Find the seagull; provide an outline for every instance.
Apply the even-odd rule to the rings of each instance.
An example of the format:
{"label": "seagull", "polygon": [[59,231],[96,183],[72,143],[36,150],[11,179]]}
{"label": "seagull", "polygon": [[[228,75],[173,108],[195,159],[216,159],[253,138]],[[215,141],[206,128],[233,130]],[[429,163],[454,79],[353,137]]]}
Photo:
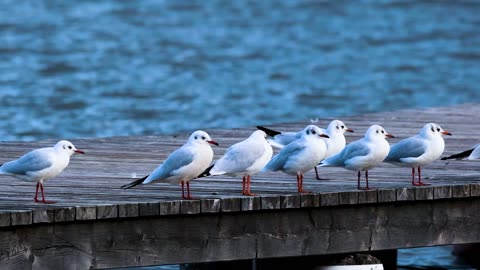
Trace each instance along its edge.
{"label": "seagull", "polygon": [[[182,146],[170,154],[167,159],[150,174],[144,177],[122,186],[121,189],[129,189],[140,184],[147,184],[151,182],[156,181],[173,184],[180,183],[182,187],[182,199],[193,199],[190,193],[190,186],[189,181],[199,175],[211,164],[213,157],[213,151],[210,145],[218,145],[205,131],[197,130],[191,134],[187,142]],[[187,189],[187,195],[185,195],[184,189],[186,183]]]}
{"label": "seagull", "polygon": [[231,146],[221,158],[206,170],[198,177],[203,177],[213,175],[221,175],[225,174],[235,176],[242,175],[242,194],[248,196],[252,196],[256,195],[250,192],[250,184],[251,176],[264,168],[267,163],[271,160],[273,153],[272,147],[266,139],[266,133],[260,130],[256,130],[248,138]]}
{"label": "seagull", "polygon": [[473,160],[480,159],[480,144],[477,144],[471,149],[464,151],[460,153],[456,154],[446,157],[442,157],[441,160],[455,159],[460,160]]}
{"label": "seagull", "polygon": [[303,190],[303,177],[304,173],[312,169],[324,158],[326,151],[326,144],[323,138],[328,138],[328,135],[322,133],[321,129],[314,125],[309,125],[304,130],[300,138],[292,142],[286,146],[275,156],[270,161],[265,167],[264,170],[269,171],[282,171],[287,174],[296,175],[297,177],[297,185],[299,193],[307,193],[307,191]]}
{"label": "seagull", "polygon": [[[357,171],[358,183],[357,188],[359,189],[369,189],[368,180],[368,170],[369,170],[382,162],[388,154],[390,148],[389,144],[386,140],[386,138],[394,138],[394,136],[386,132],[384,128],[378,125],[371,125],[362,139],[353,142],[347,145],[341,152],[322,161],[319,165],[321,167],[325,166],[342,167],[348,170]],[[360,188],[360,183],[361,171],[365,171],[366,184],[365,188]]]}
{"label": "seagull", "polygon": [[[84,152],[78,149],[70,142],[65,140],[61,140],[52,147],[41,148],[32,151],[15,160],[6,163],[0,166],[0,174],[9,175],[24,181],[35,181],[37,182],[34,200],[35,202],[49,204],[55,203],[55,201],[46,201],[44,191],[43,182],[49,179],[57,176],[66,168],[69,163],[71,156],[75,153],[85,154]],[[38,199],[38,192],[40,188],[42,199]]]}
{"label": "seagull", "polygon": [[[442,135],[453,135],[449,132],[444,130],[437,124],[433,123],[429,123],[424,126],[417,135],[402,140],[392,146],[388,155],[385,159],[384,162],[390,163],[402,167],[411,167],[412,173],[412,186],[425,186],[430,184],[422,183],[421,174],[421,167],[431,163],[440,157],[444,150],[445,144]],[[415,167],[418,167],[418,182],[415,182]]]}
{"label": "seagull", "polygon": [[[346,146],[345,132],[354,132],[354,130],[346,126],[343,121],[337,120],[331,121],[326,130],[321,129],[322,133],[328,135],[330,139],[326,140],[327,151],[326,149],[325,159],[334,155],[340,152]],[[264,131],[273,139],[268,140],[274,147],[281,148],[293,141],[301,137],[301,135],[304,130],[296,133],[294,132],[281,132],[269,129],[262,126],[257,126],[257,128]],[[315,171],[317,180],[322,180],[319,176],[318,171],[316,166]]]}

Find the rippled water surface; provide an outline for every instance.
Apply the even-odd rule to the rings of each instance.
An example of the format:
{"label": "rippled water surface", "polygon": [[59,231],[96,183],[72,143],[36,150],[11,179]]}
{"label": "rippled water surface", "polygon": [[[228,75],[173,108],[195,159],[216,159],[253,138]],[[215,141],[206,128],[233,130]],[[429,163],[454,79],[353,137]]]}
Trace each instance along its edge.
{"label": "rippled water surface", "polygon": [[431,106],[480,101],[480,16],[480,1],[311,1],[305,0],[283,1],[69,1],[5,0],[0,3],[0,137],[4,140],[148,134],[170,134],[202,128],[235,127],[329,117],[413,107]]}

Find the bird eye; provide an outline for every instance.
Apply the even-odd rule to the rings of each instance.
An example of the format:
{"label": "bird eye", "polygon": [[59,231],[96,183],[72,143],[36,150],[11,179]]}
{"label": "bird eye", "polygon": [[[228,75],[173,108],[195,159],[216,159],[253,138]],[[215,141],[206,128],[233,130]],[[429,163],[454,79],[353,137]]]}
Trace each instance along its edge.
{"label": "bird eye", "polygon": [[440,132],[440,128],[437,128],[437,131]]}
{"label": "bird eye", "polygon": [[341,128],[344,129],[346,127],[342,125]]}
{"label": "bird eye", "polygon": [[383,129],[381,132],[383,135],[385,133]]}
{"label": "bird eye", "polygon": [[205,140],[206,139],[203,135],[202,138],[202,140]]}
{"label": "bird eye", "polygon": [[72,146],[68,146],[69,149],[72,149]]}
{"label": "bird eye", "polygon": [[379,130],[376,130],[376,133],[379,133]]}
{"label": "bird eye", "polygon": [[311,132],[312,134],[316,134],[316,133],[313,129]]}
{"label": "bird eye", "polygon": [[197,136],[195,136],[194,139],[197,140]]}

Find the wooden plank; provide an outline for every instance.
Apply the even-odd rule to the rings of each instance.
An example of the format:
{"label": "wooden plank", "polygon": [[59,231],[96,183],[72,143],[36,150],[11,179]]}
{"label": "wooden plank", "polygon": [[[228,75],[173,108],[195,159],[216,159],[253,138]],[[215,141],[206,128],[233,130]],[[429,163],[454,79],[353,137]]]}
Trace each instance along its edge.
{"label": "wooden plank", "polygon": [[318,207],[320,206],[320,194],[316,194],[311,193],[307,194],[300,194],[300,206],[301,208]]}
{"label": "wooden plank", "polygon": [[427,186],[429,187],[419,187],[415,188],[415,200],[433,200],[434,196],[434,190],[432,186]]}
{"label": "wooden plank", "polygon": [[354,204],[358,204],[359,198],[359,192],[355,191],[351,191],[349,192],[339,192],[338,195],[338,201],[339,205],[345,205]]}
{"label": "wooden plank", "polygon": [[11,224],[12,226],[23,225],[28,225],[32,224],[32,212],[31,210],[27,210],[23,211],[20,210],[16,211],[11,212]]}
{"label": "wooden plank", "polygon": [[263,210],[267,210],[280,209],[281,207],[281,200],[280,196],[261,196],[261,209]]}
{"label": "wooden plank", "polygon": [[300,195],[298,194],[290,194],[286,195],[281,195],[280,198],[280,207],[283,209],[289,209],[296,208],[300,208]]}
{"label": "wooden plank", "polygon": [[480,183],[472,183],[474,184],[469,184],[471,193],[470,196],[475,197],[480,197]]}
{"label": "wooden plank", "polygon": [[0,227],[6,227],[11,226],[11,216],[10,212],[0,212]]}
{"label": "wooden plank", "polygon": [[159,203],[160,205],[160,215],[176,215],[180,214],[180,204],[181,206],[180,200],[175,200],[171,201],[163,201]]}
{"label": "wooden plank", "polygon": [[139,210],[138,203],[130,203],[126,204],[119,204],[118,207],[118,217],[122,218],[131,217],[138,217],[139,215]]}
{"label": "wooden plank", "polygon": [[255,197],[245,197],[241,198],[241,211],[248,211],[261,210],[261,198],[257,196],[253,196]]}
{"label": "wooden plank", "polygon": [[368,191],[359,192],[358,195],[358,203],[361,204],[368,204],[377,203],[377,190],[366,190]]}
{"label": "wooden plank", "polygon": [[63,207],[65,208],[54,209],[54,219],[56,223],[61,222],[66,222],[73,221],[75,220],[76,208],[74,207]]}
{"label": "wooden plank", "polygon": [[415,200],[415,189],[413,188],[398,188],[396,191],[396,195],[397,201],[411,201]]}
{"label": "wooden plank", "polygon": [[235,197],[231,198],[223,198],[221,199],[220,208],[221,212],[236,212],[241,211],[242,203],[242,199],[239,197]]}
{"label": "wooden plank", "polygon": [[143,217],[144,216],[158,216],[160,213],[160,204],[157,202],[143,202],[145,203],[140,203],[138,204],[139,212],[139,216]]}
{"label": "wooden plank", "polygon": [[339,205],[339,193],[335,193],[331,192],[333,193],[321,193],[320,196],[320,206],[335,206]]}
{"label": "wooden plank", "polygon": [[434,198],[435,200],[440,199],[448,199],[452,197],[452,187],[450,186],[435,186],[434,189]]}
{"label": "wooden plank", "polygon": [[220,212],[221,202],[221,200],[219,199],[202,199],[201,202],[201,213],[216,213]]}
{"label": "wooden plank", "polygon": [[53,223],[54,221],[54,210],[52,209],[34,209],[32,213],[33,223]]}
{"label": "wooden plank", "polygon": [[470,185],[453,185],[452,188],[452,198],[460,198],[469,197],[470,195]]}
{"label": "wooden plank", "polygon": [[118,205],[98,205],[97,208],[97,219],[105,219],[118,218]]}
{"label": "wooden plank", "polygon": [[76,220],[95,220],[97,217],[97,208],[94,206],[88,206],[90,207],[84,206],[78,206],[80,207],[76,207]]}
{"label": "wooden plank", "polygon": [[397,191],[394,189],[379,189],[378,191],[377,189],[378,202],[381,203],[395,202],[396,200],[396,195]]}
{"label": "wooden plank", "polygon": [[200,201],[198,200],[181,200],[180,203],[180,213],[183,214],[199,214],[200,212]]}

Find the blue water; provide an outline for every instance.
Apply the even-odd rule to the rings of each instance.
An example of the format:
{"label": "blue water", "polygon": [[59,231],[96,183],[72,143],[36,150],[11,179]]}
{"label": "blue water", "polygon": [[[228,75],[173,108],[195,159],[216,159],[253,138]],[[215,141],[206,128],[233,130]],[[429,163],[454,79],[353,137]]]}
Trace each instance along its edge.
{"label": "blue water", "polygon": [[76,138],[81,137],[189,132],[196,129],[227,128],[303,120],[320,117],[337,117],[359,113],[480,101],[480,22],[478,1],[315,1],[303,0],[281,1],[166,1],[159,0],[129,1],[72,1],[2,0],[0,7],[0,139],[5,140],[34,140],[44,138]]}
{"label": "blue water", "polygon": [[117,1],[112,0],[96,1],[2,0],[0,6],[0,140],[36,140],[46,138],[70,138],[129,135],[188,133],[196,129],[228,128],[304,120],[317,117],[336,118],[346,115],[418,107],[440,106],[469,102],[480,102],[480,1],[312,1],[308,0],[274,1],[172,1],[157,0]]}

